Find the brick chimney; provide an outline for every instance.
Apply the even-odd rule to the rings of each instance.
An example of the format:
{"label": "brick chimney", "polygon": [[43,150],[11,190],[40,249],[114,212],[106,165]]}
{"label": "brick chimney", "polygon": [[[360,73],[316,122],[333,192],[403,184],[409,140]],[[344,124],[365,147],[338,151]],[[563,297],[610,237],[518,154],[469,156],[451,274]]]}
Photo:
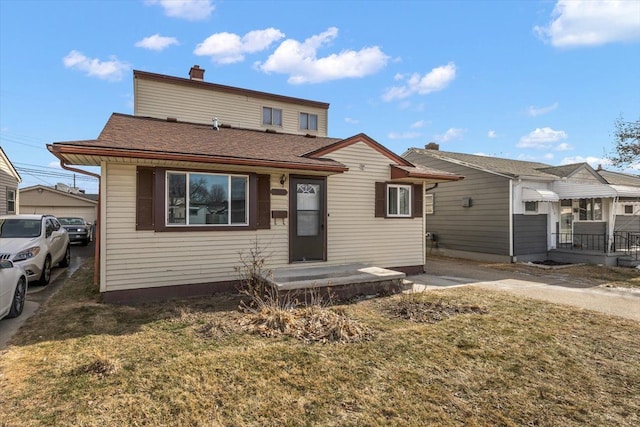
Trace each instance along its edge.
{"label": "brick chimney", "polygon": [[193,80],[203,81],[204,77],[204,74],[205,70],[200,68],[199,65],[195,65],[190,69],[189,73],[190,79]]}
{"label": "brick chimney", "polygon": [[429,143],[425,145],[425,149],[430,150],[434,150],[438,151],[439,149],[439,144],[438,144],[434,142],[429,142]]}

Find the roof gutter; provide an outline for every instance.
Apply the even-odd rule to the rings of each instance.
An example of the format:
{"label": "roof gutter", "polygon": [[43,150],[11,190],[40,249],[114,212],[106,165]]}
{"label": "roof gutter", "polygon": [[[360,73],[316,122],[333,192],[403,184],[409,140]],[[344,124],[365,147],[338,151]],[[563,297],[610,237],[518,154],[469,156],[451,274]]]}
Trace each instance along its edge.
{"label": "roof gutter", "polygon": [[83,170],[72,167],[65,164],[63,159],[59,157],[61,168],[73,172],[91,176],[98,179],[98,197],[96,221],[97,225],[94,223],[94,227],[96,234],[94,241],[94,267],[93,284],[97,287],[99,280],[99,269],[100,265],[99,261],[100,251],[100,226],[102,225],[100,220],[101,208],[101,176],[98,174]]}

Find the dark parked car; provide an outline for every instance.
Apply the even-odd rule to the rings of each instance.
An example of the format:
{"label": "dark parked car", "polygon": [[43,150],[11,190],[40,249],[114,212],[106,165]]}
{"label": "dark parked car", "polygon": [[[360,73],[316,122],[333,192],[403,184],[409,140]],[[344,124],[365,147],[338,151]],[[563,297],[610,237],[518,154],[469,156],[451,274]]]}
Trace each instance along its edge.
{"label": "dark parked car", "polygon": [[61,224],[68,232],[70,242],[81,242],[82,245],[86,246],[92,239],[92,226],[80,217],[58,217],[58,219]]}

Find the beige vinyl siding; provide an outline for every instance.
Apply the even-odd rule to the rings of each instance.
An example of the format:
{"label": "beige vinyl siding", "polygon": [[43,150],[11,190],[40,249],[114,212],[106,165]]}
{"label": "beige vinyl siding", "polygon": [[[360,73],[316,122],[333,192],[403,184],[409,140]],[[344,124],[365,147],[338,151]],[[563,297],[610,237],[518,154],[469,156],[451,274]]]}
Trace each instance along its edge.
{"label": "beige vinyl siding", "polygon": [[[212,124],[212,118],[217,117],[220,124],[239,128],[256,129],[263,130],[269,128],[286,133],[299,134],[311,133],[320,136],[327,136],[327,109],[272,100],[214,91],[163,82],[151,81],[138,78],[134,80],[135,90],[135,96],[134,115],[165,119],[169,117],[175,118],[180,121],[207,124]],[[282,126],[262,126],[262,107],[270,107],[282,110]],[[299,116],[301,112],[318,115],[318,131],[303,130],[299,129]]]}
{"label": "beige vinyl siding", "polygon": [[20,209],[22,214],[50,214],[58,217],[71,216],[78,216],[83,218],[90,223],[94,223],[97,217],[97,202],[81,199],[80,196],[69,195],[47,190],[40,192],[36,189],[20,190]]}
{"label": "beige vinyl siding", "polygon": [[[288,227],[280,221],[268,230],[246,231],[167,232],[137,231],[135,225],[136,181],[136,165],[109,163],[103,169],[103,179],[106,196],[102,249],[104,267],[101,278],[101,291],[109,291],[234,280],[238,278],[233,267],[239,265],[240,252],[247,254],[257,237],[260,246],[268,256],[269,265],[274,267],[286,265],[288,261]],[[286,209],[288,202],[287,196],[273,196],[272,209]],[[272,188],[280,188],[279,174],[272,174]]]}
{"label": "beige vinyl siding", "polygon": [[348,166],[349,171],[343,174],[330,176],[328,180],[328,262],[333,264],[349,262],[363,262],[382,267],[395,267],[424,265],[424,231],[422,218],[399,218],[395,219],[375,218],[374,214],[375,202],[375,182],[389,181],[391,160],[362,142],[358,142],[330,154],[329,157]]}
{"label": "beige vinyl siding", "polygon": [[5,163],[3,156],[0,155],[0,215],[7,214],[7,189],[13,189],[15,192],[15,207],[16,211],[12,213],[19,213],[18,192],[18,181],[15,177],[9,165]]}

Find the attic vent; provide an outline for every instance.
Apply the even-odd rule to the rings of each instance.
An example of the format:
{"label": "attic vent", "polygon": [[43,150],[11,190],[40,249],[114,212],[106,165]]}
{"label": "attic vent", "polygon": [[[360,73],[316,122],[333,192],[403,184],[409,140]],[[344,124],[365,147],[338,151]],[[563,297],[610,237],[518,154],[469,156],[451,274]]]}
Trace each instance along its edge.
{"label": "attic vent", "polygon": [[308,138],[316,138],[316,135],[308,134],[306,134],[305,137]]}
{"label": "attic vent", "polygon": [[167,117],[166,120],[168,122],[176,122],[178,121],[177,118],[173,117]]}
{"label": "attic vent", "polygon": [[277,133],[275,129],[266,129],[265,132],[268,133],[275,133],[273,134]]}

